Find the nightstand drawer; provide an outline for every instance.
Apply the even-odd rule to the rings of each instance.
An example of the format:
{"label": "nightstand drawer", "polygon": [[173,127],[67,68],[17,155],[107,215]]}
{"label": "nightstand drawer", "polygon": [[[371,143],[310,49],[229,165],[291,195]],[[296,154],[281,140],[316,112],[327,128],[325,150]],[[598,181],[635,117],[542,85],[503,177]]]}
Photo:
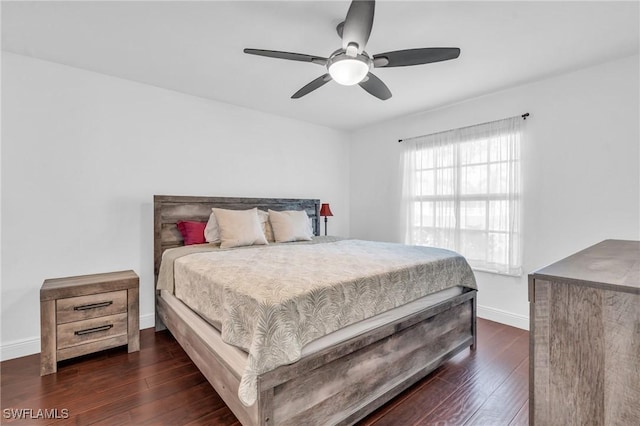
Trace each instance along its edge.
{"label": "nightstand drawer", "polygon": [[127,290],[119,290],[119,291],[100,293],[84,296],[74,297],[59,299],[56,302],[56,320],[57,324],[61,324],[120,313],[127,312]]}
{"label": "nightstand drawer", "polygon": [[101,340],[120,335],[127,335],[127,312],[118,314],[69,323],[62,324],[57,326],[57,350]]}

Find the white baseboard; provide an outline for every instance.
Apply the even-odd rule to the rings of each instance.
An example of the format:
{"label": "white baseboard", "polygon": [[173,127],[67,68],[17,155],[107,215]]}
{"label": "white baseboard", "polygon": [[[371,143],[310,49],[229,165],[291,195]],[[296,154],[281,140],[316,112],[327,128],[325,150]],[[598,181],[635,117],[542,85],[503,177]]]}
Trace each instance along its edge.
{"label": "white baseboard", "polygon": [[[0,361],[4,361],[34,354],[40,353],[40,337],[17,340],[0,345]],[[155,327],[155,314],[146,314],[140,316],[140,329]]]}
{"label": "white baseboard", "polygon": [[0,361],[4,361],[29,355],[35,354],[40,352],[40,337],[25,339],[18,340],[4,344],[0,346]]}
{"label": "white baseboard", "polygon": [[154,313],[150,314],[140,315],[140,329],[143,330],[143,329],[155,327],[155,314]]}
{"label": "white baseboard", "polygon": [[477,305],[477,316],[486,319],[529,331],[529,317],[527,316],[516,314],[498,309],[485,306]]}

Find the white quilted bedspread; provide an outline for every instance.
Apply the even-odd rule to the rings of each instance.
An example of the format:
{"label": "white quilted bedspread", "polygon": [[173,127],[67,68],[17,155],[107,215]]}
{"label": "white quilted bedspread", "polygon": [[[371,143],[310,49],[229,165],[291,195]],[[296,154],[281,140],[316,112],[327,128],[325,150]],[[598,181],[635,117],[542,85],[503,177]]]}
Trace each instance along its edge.
{"label": "white quilted bedspread", "polygon": [[[310,244],[275,244],[228,250],[205,248],[205,252],[179,256],[175,254],[166,257],[174,258],[175,295],[221,330],[222,340],[248,351],[248,363],[241,380],[239,396],[244,405],[252,405],[257,399],[257,375],[299,360],[303,345],[338,329],[438,291],[455,286],[476,287],[474,276],[466,260],[455,252],[434,248],[356,240],[325,240],[321,238]],[[166,272],[167,266],[163,265],[158,288],[172,289],[170,273]]]}

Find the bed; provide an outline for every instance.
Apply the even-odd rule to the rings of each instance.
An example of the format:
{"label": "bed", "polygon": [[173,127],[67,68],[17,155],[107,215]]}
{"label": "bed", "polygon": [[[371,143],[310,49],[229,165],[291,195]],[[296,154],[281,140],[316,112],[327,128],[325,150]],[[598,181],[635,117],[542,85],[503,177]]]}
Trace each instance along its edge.
{"label": "bed", "polygon": [[[170,291],[154,289],[156,301],[156,329],[162,329],[166,326],[243,425],[353,424],[367,415],[434,370],[448,359],[467,348],[475,349],[476,340],[476,290],[468,286],[455,285],[435,294],[430,294],[411,302],[335,331],[306,345],[294,361],[256,374],[252,382],[255,389],[255,402],[249,405],[238,393],[246,383],[244,375],[250,356],[246,351],[226,343],[218,329],[200,312],[196,313]],[[154,200],[154,267],[157,281],[163,254],[167,249],[183,250],[182,236],[175,225],[179,220],[207,221],[213,207],[235,210],[243,210],[255,207],[261,210],[304,210],[310,218],[314,235],[319,236],[319,200],[173,196],[156,196]],[[318,246],[327,247],[365,244],[364,242],[322,241],[322,237],[317,237]],[[281,248],[274,246],[271,251],[275,253]],[[308,245],[299,251],[310,251]]]}

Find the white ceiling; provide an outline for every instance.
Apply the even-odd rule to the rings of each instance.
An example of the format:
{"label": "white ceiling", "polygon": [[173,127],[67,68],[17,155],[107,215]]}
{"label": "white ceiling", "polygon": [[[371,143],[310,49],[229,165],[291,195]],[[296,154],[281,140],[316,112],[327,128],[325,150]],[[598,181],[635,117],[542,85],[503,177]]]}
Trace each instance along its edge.
{"label": "white ceiling", "polygon": [[305,53],[326,57],[341,46],[334,27],[343,20],[349,6],[349,1],[297,1],[103,2],[12,2],[2,1],[2,49],[9,51],[194,95],[340,129],[357,129],[372,123],[441,106],[594,64],[639,53],[640,14],[638,1],[624,2],[483,2],[377,1],[373,31],[366,50],[372,54],[393,50],[423,47],[460,47],[462,52],[458,60],[412,67],[379,69],[373,71],[390,87],[394,97],[386,101],[376,99],[357,86],[345,87],[332,82],[298,100],[290,99],[291,94],[326,71],[313,64],[246,55],[241,50],[246,47]]}

